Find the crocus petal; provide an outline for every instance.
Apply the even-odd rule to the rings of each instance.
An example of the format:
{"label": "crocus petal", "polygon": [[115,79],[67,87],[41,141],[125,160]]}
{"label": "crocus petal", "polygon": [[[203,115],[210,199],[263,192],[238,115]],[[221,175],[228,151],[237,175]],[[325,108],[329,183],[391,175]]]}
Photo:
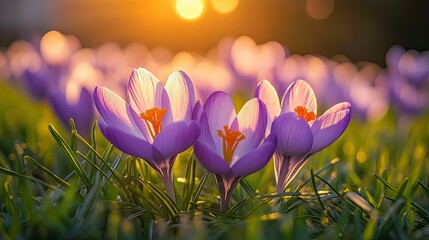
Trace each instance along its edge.
{"label": "crocus petal", "polygon": [[195,104],[193,109],[191,119],[195,121],[199,122],[199,121],[204,110],[202,105],[200,101],[198,100]]}
{"label": "crocus petal", "polygon": [[158,78],[157,78],[150,72],[143,68],[137,68],[139,69],[134,69],[130,77],[127,88],[127,93],[128,101],[135,112],[139,114],[155,107],[162,108],[162,97],[164,88]]}
{"label": "crocus petal", "polygon": [[286,91],[283,97],[282,102],[282,108],[281,113],[289,112],[293,112],[296,107],[301,106],[305,107],[308,112],[314,112],[317,116],[317,101],[313,90],[310,85],[306,82],[302,80],[297,80],[290,85]]}
{"label": "crocus petal", "polygon": [[207,115],[202,106],[199,100],[195,105],[194,110],[193,108],[192,120],[196,121],[199,123],[201,132],[199,139],[199,140],[203,142],[210,147],[215,151],[216,149],[212,135],[211,135],[207,117]]}
{"label": "crocus petal", "polygon": [[235,164],[231,166],[232,176],[236,177],[241,176],[246,176],[251,174],[261,169],[268,163],[272,156],[276,148],[275,144],[269,141],[268,141],[260,146],[250,151],[236,162]]}
{"label": "crocus petal", "polygon": [[94,91],[94,102],[98,110],[106,123],[116,128],[121,129],[129,134],[144,138],[145,140],[145,135],[137,125],[137,123],[133,120],[139,117],[136,114],[124,100],[119,96],[115,93],[108,89],[103,87],[96,87]]}
{"label": "crocus petal", "polygon": [[116,147],[120,150],[125,153],[133,156],[142,158],[147,161],[151,163],[156,165],[157,160],[161,159],[162,155],[157,150],[152,147],[152,145],[145,140],[129,133],[123,129],[115,126],[109,125],[102,119],[99,122],[100,129],[103,134],[106,138],[110,142]]}
{"label": "crocus petal", "polygon": [[194,146],[194,152],[198,159],[201,164],[209,171],[216,174],[221,175],[227,175],[230,170],[230,168],[223,158],[214,151],[211,148],[200,141],[197,141]]}
{"label": "crocus petal", "polygon": [[274,118],[278,116],[280,113],[281,109],[280,104],[279,97],[276,90],[272,84],[268,81],[266,80],[262,80],[258,85],[255,92],[255,97],[259,98],[265,104],[267,111],[268,120],[267,125],[267,130],[266,132],[267,136],[270,131],[271,127],[271,123],[273,122]]}
{"label": "crocus petal", "polygon": [[328,146],[341,136],[347,127],[350,121],[351,115],[351,106],[348,102],[344,102],[335,105],[326,111],[322,116],[315,120],[311,128],[313,135],[313,145],[310,153],[314,153],[320,151]]}
{"label": "crocus petal", "polygon": [[224,125],[230,126],[230,125],[236,116],[235,108],[231,99],[225,92],[218,91],[211,94],[206,101],[205,106],[204,104],[204,109],[207,115],[208,123],[210,129],[210,133],[214,141],[216,147],[216,151],[221,154],[223,154],[222,139],[217,135],[217,130],[223,130]]}
{"label": "crocus petal", "polygon": [[[94,108],[92,103],[93,101],[92,94],[86,89],[82,87],[79,97],[78,102],[75,104],[67,103],[71,112],[68,113],[69,116],[74,119],[76,126],[77,130],[81,132],[81,134],[86,135],[90,134],[92,124],[94,117]],[[64,107],[68,108],[65,105]]]}
{"label": "crocus petal", "polygon": [[163,155],[165,160],[172,156],[182,152],[190,147],[198,138],[200,134],[200,129],[198,125],[194,120],[189,123],[182,121],[173,123],[163,128],[161,132],[156,136],[153,144]]}
{"label": "crocus petal", "polygon": [[264,103],[260,99],[255,98],[248,101],[242,108],[238,115],[237,115],[239,130],[246,138],[239,143],[234,153],[231,163],[232,164],[252,149],[256,148],[261,142],[265,135],[265,131],[267,122],[267,116],[266,109]]}
{"label": "crocus petal", "polygon": [[181,71],[177,71],[170,75],[165,86],[165,90],[167,91],[169,98],[171,106],[172,114],[172,121],[189,121],[191,117],[192,110],[195,100],[194,88],[191,80],[185,72]]}
{"label": "crocus petal", "polygon": [[292,156],[305,154],[311,149],[313,141],[313,136],[310,127],[306,121],[302,118],[297,119],[296,113],[292,112],[288,113],[284,113],[274,120],[272,127],[272,132],[276,134],[277,140],[277,150],[278,150],[287,156]]}

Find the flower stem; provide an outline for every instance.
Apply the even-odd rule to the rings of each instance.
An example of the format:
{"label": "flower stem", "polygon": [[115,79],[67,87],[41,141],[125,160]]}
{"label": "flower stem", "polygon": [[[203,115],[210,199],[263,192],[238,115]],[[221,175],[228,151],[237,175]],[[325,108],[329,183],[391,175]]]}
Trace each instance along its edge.
{"label": "flower stem", "polygon": [[175,202],[176,201],[175,196],[175,192],[174,188],[173,177],[171,171],[168,173],[164,173],[166,174],[162,175],[162,179],[166,190],[167,195]]}
{"label": "flower stem", "polygon": [[233,192],[239,182],[240,178],[241,177],[229,178],[215,174],[215,176],[216,184],[219,190],[220,196],[220,211],[225,212],[227,211],[230,199]]}
{"label": "flower stem", "polygon": [[288,178],[287,180],[287,176],[289,172],[290,158],[292,157],[285,156],[281,154],[277,153],[275,153],[274,158],[274,164],[276,180],[276,189],[277,193],[282,193],[284,190],[289,180]]}

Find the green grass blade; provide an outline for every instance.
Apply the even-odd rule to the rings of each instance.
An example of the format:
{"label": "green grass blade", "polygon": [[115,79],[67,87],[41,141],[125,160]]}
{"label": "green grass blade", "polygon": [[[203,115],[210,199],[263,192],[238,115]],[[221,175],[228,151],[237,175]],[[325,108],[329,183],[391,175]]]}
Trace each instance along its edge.
{"label": "green grass blade", "polygon": [[67,188],[66,189],[71,187],[70,184],[61,178],[41,164],[38,161],[27,155],[28,156],[24,156],[24,160],[25,160],[31,163],[42,170],[46,173],[52,178],[59,184],[65,188]]}
{"label": "green grass blade", "polygon": [[106,179],[120,192],[121,188],[118,187],[120,186],[117,186],[115,182],[114,182],[107,176],[105,172],[89,159],[82,153],[78,151],[77,154],[79,156],[87,162],[101,174],[102,174],[105,179]]}
{"label": "green grass blade", "polygon": [[193,154],[190,154],[190,158],[188,162],[185,175],[186,179],[185,183],[183,187],[183,207],[182,209],[190,210],[191,206],[190,201],[192,197],[192,194],[194,190],[195,182],[195,178],[196,160],[193,156]]}
{"label": "green grass blade", "polygon": [[394,191],[396,191],[396,189],[388,182],[380,176],[378,176],[378,175],[374,173],[373,176],[375,177],[385,185],[385,186]]}
{"label": "green grass blade", "polygon": [[93,148],[91,144],[90,144],[81,136],[77,134],[77,138],[91,151],[97,156],[114,176],[117,180],[122,186],[126,186],[127,184],[123,176],[120,174],[107,163],[107,160],[106,160]]}
{"label": "green grass blade", "polygon": [[323,210],[327,210],[326,209],[322,201],[318,192],[317,187],[315,181],[314,172],[313,174],[313,170],[311,167],[310,171],[311,175],[311,180],[314,191],[317,197],[317,199],[319,203]]}
{"label": "green grass blade", "polygon": [[260,205],[262,204],[262,202],[257,196],[254,189],[251,186],[245,178],[243,178],[240,180],[240,184],[247,193]]}
{"label": "green grass blade", "polygon": [[200,182],[195,191],[193,196],[192,201],[193,203],[197,203],[198,199],[200,195],[204,185],[210,173],[211,172],[206,171],[203,175]]}
{"label": "green grass blade", "polygon": [[[321,172],[331,167],[340,161],[340,159],[339,158],[335,158],[333,159],[316,171],[315,174],[316,175],[320,174]],[[311,177],[307,179],[300,185],[299,185],[295,191],[295,192],[299,192],[311,179]]]}
{"label": "green grass blade", "polygon": [[0,173],[2,173],[6,175],[14,176],[20,178],[27,179],[31,181],[36,183],[41,184],[41,185],[56,191],[58,188],[54,186],[39,179],[35,178],[31,176],[24,175],[11,170],[6,169],[2,167],[0,167]]}
{"label": "green grass blade", "polygon": [[397,199],[401,198],[404,191],[406,187],[408,182],[408,178],[405,178],[401,184],[395,196],[395,199]]}
{"label": "green grass blade", "polygon": [[53,126],[53,125],[49,124],[48,128],[55,140],[63,151],[63,152],[66,156],[72,165],[74,169],[79,176],[83,181],[87,188],[90,189],[92,185],[91,181],[85,173],[82,166],[79,161],[76,155],[71,148],[66,142],[64,139]]}
{"label": "green grass blade", "polygon": [[419,180],[417,180],[417,184],[421,186],[422,187],[424,191],[427,195],[429,198],[429,188],[425,185]]}
{"label": "green grass blade", "polygon": [[314,176],[316,177],[327,185],[338,197],[348,205],[350,209],[354,209],[354,208],[347,199],[343,196],[328,182],[322,178],[317,175]]}
{"label": "green grass blade", "polygon": [[77,129],[74,121],[73,118],[70,118],[69,123],[70,121],[71,131],[72,132],[70,142],[70,146],[73,151],[77,151],[76,150],[77,143],[75,134],[73,134],[73,132],[77,132]]}

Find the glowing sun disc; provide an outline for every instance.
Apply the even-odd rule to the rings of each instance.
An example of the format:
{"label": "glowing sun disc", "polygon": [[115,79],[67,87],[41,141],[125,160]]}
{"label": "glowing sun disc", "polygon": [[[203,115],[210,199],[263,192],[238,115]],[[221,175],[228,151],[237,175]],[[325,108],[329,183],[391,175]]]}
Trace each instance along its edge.
{"label": "glowing sun disc", "polygon": [[177,13],[179,14],[179,16],[186,20],[194,20],[198,18],[202,15],[203,12],[205,7],[205,3],[204,0],[177,0],[175,5]]}

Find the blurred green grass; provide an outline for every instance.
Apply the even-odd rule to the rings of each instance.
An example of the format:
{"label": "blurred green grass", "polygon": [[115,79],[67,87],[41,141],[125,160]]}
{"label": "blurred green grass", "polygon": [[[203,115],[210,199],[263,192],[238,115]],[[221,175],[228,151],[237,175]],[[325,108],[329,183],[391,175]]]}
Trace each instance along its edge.
{"label": "blurred green grass", "polygon": [[[151,238],[164,239],[215,239],[310,238],[329,239],[333,238],[358,239],[381,238],[400,239],[404,238],[421,239],[429,237],[429,179],[428,174],[429,113],[410,121],[409,126],[404,126],[397,113],[390,111],[385,118],[377,122],[364,122],[354,119],[344,134],[333,144],[310,159],[293,182],[287,188],[288,193],[282,199],[269,195],[275,191],[272,161],[260,171],[245,178],[233,194],[228,213],[219,212],[218,194],[212,175],[206,175],[205,171],[193,157],[191,150],[179,155],[174,167],[175,184],[178,203],[173,205],[163,193],[163,187],[157,174],[140,160],[125,155],[109,145],[96,127],[91,139],[81,139],[77,133],[70,133],[62,127],[46,103],[37,103],[16,87],[0,82],[0,207],[0,239],[88,238],[131,239]],[[241,104],[240,97],[235,97],[237,105]],[[60,137],[64,139],[63,146],[59,141]]]}

